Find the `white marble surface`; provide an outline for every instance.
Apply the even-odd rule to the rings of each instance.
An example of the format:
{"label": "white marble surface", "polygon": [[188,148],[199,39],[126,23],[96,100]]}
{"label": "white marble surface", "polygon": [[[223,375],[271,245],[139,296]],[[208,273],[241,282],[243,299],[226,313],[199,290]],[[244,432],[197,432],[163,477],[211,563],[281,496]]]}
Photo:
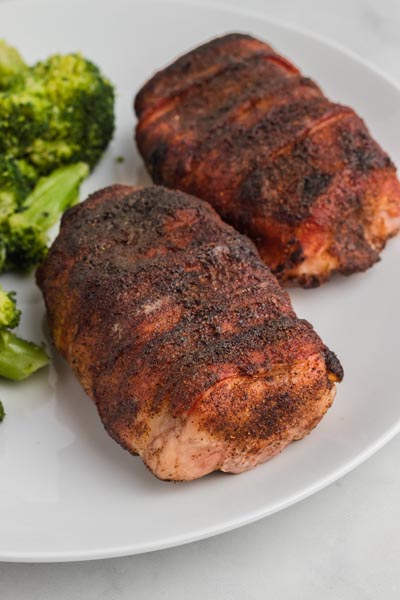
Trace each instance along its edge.
{"label": "white marble surface", "polygon": [[[85,563],[46,565],[0,564],[0,600],[112,600],[133,598],[143,600],[178,600],[214,598],[234,600],[248,600],[263,598],[343,600],[398,600],[400,596],[400,476],[398,466],[400,435],[378,454],[345,478],[316,495],[283,512],[246,527],[218,537],[183,547],[140,556]],[[252,9],[320,34],[360,54],[400,83],[400,0],[252,0],[213,0],[217,3]],[[1,30],[0,18],[0,38],[7,33]]]}

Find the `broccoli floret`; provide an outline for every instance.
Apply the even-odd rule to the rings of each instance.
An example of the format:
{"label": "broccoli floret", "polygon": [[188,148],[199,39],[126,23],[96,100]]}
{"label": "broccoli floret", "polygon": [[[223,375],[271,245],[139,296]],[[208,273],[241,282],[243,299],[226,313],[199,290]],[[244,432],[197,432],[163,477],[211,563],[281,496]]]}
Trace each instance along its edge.
{"label": "broccoli floret", "polygon": [[2,231],[5,248],[5,256],[2,269],[15,269],[21,271],[28,271],[42,260],[47,251],[48,236],[47,232],[58,220],[65,210],[77,202],[79,193],[79,186],[89,173],[89,167],[84,163],[77,164],[59,168],[52,172],[49,176],[41,178],[32,193],[25,199],[19,212],[12,213],[3,225]]}
{"label": "broccoli floret", "polygon": [[32,146],[37,139],[41,139],[49,132],[50,128],[51,105],[48,99],[23,88],[19,90],[13,89],[0,93],[0,154],[13,158],[22,158],[27,160],[32,163],[31,156],[32,150]]}
{"label": "broccoli floret", "polygon": [[16,79],[23,75],[27,68],[27,67],[18,50],[8,45],[4,40],[0,40],[0,89],[6,89],[15,83]]}
{"label": "broccoli floret", "polygon": [[31,191],[37,179],[37,174],[34,168],[23,160],[17,161],[0,156],[0,225],[4,220],[21,206],[24,200]]}
{"label": "broccoli floret", "polygon": [[0,284],[0,330],[4,328],[12,329],[18,326],[20,319],[20,311],[16,307],[15,292],[5,292],[5,291]]}
{"label": "broccoli floret", "polygon": [[[79,182],[85,176],[74,170],[56,183],[38,183],[39,177],[49,175],[57,179],[53,172],[61,167],[84,162],[90,169],[94,167],[112,137],[114,129],[114,87],[102,75],[96,66],[79,54],[56,55],[31,67],[27,67],[17,52],[3,43],[0,47],[0,73],[14,73],[7,80],[7,86],[0,90],[0,272],[7,269],[28,270],[42,259],[46,251],[47,239],[46,231],[72,202],[63,192],[68,192],[68,177],[78,173]],[[40,207],[47,201],[45,210]],[[45,198],[38,198],[45,191]],[[37,190],[32,191],[37,183]]]}
{"label": "broccoli floret", "polygon": [[[20,318],[20,311],[16,308],[15,296],[14,292],[6,292],[0,285],[0,376],[17,381],[24,379],[32,373],[45,365],[49,360],[47,354],[43,348],[20,338],[9,330],[14,328],[18,325]],[[0,408],[0,421],[1,419],[1,407]]]}
{"label": "broccoli floret", "polygon": [[24,77],[15,80],[15,84],[0,94],[0,152],[8,156],[26,159],[29,163],[33,164],[40,174],[46,174],[61,165],[84,161],[93,169],[113,136],[114,128],[114,90],[110,82],[104,78],[98,68],[80,54],[53,55],[48,60],[38,63],[26,71]]}

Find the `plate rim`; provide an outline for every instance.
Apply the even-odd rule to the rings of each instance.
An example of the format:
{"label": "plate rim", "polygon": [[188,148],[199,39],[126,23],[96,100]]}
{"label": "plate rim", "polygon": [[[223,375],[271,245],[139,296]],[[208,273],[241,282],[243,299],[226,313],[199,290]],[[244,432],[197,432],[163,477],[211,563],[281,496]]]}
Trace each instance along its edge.
{"label": "plate rim", "polygon": [[134,545],[115,546],[106,550],[61,551],[28,553],[20,552],[0,552],[0,562],[21,563],[44,563],[79,562],[139,555],[181,546],[216,536],[248,525],[286,509],[321,491],[349,473],[370,458],[400,433],[400,419],[386,432],[351,461],[334,471],[330,475],[314,484],[307,487],[300,492],[289,497],[284,501],[264,510],[255,511],[240,519],[234,519],[218,527],[210,527],[203,529],[201,533],[195,533],[166,538],[161,542],[155,542],[138,547]]}
{"label": "plate rim", "polygon": [[[284,500],[266,508],[253,511],[240,518],[234,518],[218,526],[209,526],[198,531],[166,537],[161,541],[137,545],[133,544],[117,545],[97,550],[79,550],[32,552],[20,552],[0,550],[0,562],[40,563],[73,562],[106,559],[147,553],[183,545],[225,533],[252,523],[286,509],[327,487],[359,466],[390,442],[400,431],[400,414],[398,420],[388,429],[351,460],[334,470],[329,474],[288,497]],[[369,60],[361,56],[356,52],[330,38],[292,23],[288,23],[283,19],[268,16],[262,10],[232,6],[225,1],[219,2],[196,0],[135,0],[134,4],[128,0],[113,0],[117,4],[135,9],[138,5],[174,5],[198,8],[207,8],[244,17],[256,18],[263,22],[294,33],[328,47],[359,64],[383,80],[400,94],[400,83]],[[54,6],[54,0],[3,0],[0,5],[0,14],[3,7],[7,7],[26,4],[41,6]],[[108,5],[109,0],[85,0],[97,6]],[[70,0],[68,6],[82,4],[77,0]],[[67,4],[66,0],[59,0],[60,5]]]}

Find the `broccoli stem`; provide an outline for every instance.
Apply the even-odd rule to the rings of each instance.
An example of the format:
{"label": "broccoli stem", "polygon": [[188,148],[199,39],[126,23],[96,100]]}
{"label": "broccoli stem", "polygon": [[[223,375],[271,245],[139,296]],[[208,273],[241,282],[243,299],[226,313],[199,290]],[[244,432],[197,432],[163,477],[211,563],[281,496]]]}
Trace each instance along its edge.
{"label": "broccoli stem", "polygon": [[45,366],[49,362],[49,357],[43,348],[32,343],[24,340],[7,330],[2,330],[0,333],[0,377],[4,377],[11,380],[20,381],[28,377],[37,370]]}
{"label": "broccoli stem", "polygon": [[67,166],[56,169],[48,176],[40,179],[36,187],[23,202],[21,212],[14,213],[9,219],[9,225],[11,229],[17,229],[25,227],[36,227],[43,232],[45,232],[56,223],[64,211],[77,202],[79,195],[79,186],[89,173],[89,167],[84,163],[77,163],[72,165]]}
{"label": "broccoli stem", "polygon": [[0,270],[16,270],[22,272],[28,272],[43,259],[47,251],[47,230],[58,221],[63,212],[78,201],[79,185],[89,173],[89,167],[84,163],[77,163],[54,170],[50,175],[39,180],[34,190],[24,201],[19,211],[9,216],[0,233],[3,233],[6,255],[2,257],[0,247]]}

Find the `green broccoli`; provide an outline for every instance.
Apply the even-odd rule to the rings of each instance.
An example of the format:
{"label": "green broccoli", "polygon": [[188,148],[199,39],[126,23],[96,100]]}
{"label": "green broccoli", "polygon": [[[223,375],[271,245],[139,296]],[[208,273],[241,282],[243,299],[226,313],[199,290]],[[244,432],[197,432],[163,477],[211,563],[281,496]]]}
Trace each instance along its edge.
{"label": "green broccoli", "polygon": [[[25,341],[9,330],[14,328],[18,325],[20,317],[20,311],[16,308],[15,295],[13,292],[6,293],[0,285],[0,376],[17,381],[23,380],[34,372],[47,364],[49,359],[47,354],[43,348],[31,342]],[[1,411],[2,407],[0,407],[0,421],[1,419]]]}
{"label": "green broccoli", "polygon": [[27,67],[18,50],[8,45],[4,40],[0,40],[0,89],[6,89],[14,83],[18,77],[22,76],[27,68]]}
{"label": "green broccoli", "polygon": [[81,182],[88,176],[89,168],[84,162],[55,169],[51,174],[46,177],[41,178],[31,194],[25,199],[18,211],[11,214],[0,227],[0,232],[4,247],[3,254],[3,265],[0,261],[0,271],[14,269],[20,271],[28,271],[42,260],[47,251],[48,236],[47,232],[58,220],[64,211],[77,202]]}
{"label": "green broccoli", "polygon": [[[114,90],[112,84],[104,77],[96,66],[79,54],[55,55],[31,67],[27,66],[17,51],[0,40],[0,271],[12,269],[27,272],[42,259],[47,251],[47,233],[67,208],[77,202],[80,184],[97,163],[112,137],[114,130]],[[48,357],[43,348],[19,338],[10,330],[17,326],[20,314],[15,305],[15,296],[0,289],[0,376],[16,380],[23,379],[48,362]]]}
{"label": "green broccoli", "polygon": [[[26,271],[39,262],[46,252],[47,229],[56,222],[66,208],[75,200],[78,185],[87,173],[87,166],[93,169],[109,142],[114,132],[114,88],[95,65],[79,54],[55,55],[31,67],[26,65],[17,51],[0,40],[0,271],[11,269]],[[71,170],[61,174],[57,169],[71,165]],[[46,183],[39,177],[50,176]],[[70,192],[74,199],[68,198]]]}
{"label": "green broccoli", "polygon": [[0,330],[0,377],[2,377],[16,381],[24,380],[37,370],[47,365],[50,360],[44,348],[33,343],[22,339],[15,334],[8,330]]}
{"label": "green broccoli", "polygon": [[37,174],[34,168],[22,160],[18,161],[5,158],[0,155],[0,224],[14,212],[19,209],[27,195],[31,192],[37,179]]}
{"label": "green broccoli", "polygon": [[0,284],[0,330],[6,328],[10,328],[12,329],[18,326],[20,319],[20,311],[16,308],[15,293],[13,292],[5,292]]}
{"label": "green broccoli", "polygon": [[68,55],[55,55],[25,70],[21,76],[14,79],[10,86],[0,93],[0,153],[8,157],[24,159],[34,166],[41,175],[47,174],[59,166],[84,161],[92,168],[96,165],[111,139],[114,131],[114,89],[110,82],[105,79],[97,67],[80,54]]}

